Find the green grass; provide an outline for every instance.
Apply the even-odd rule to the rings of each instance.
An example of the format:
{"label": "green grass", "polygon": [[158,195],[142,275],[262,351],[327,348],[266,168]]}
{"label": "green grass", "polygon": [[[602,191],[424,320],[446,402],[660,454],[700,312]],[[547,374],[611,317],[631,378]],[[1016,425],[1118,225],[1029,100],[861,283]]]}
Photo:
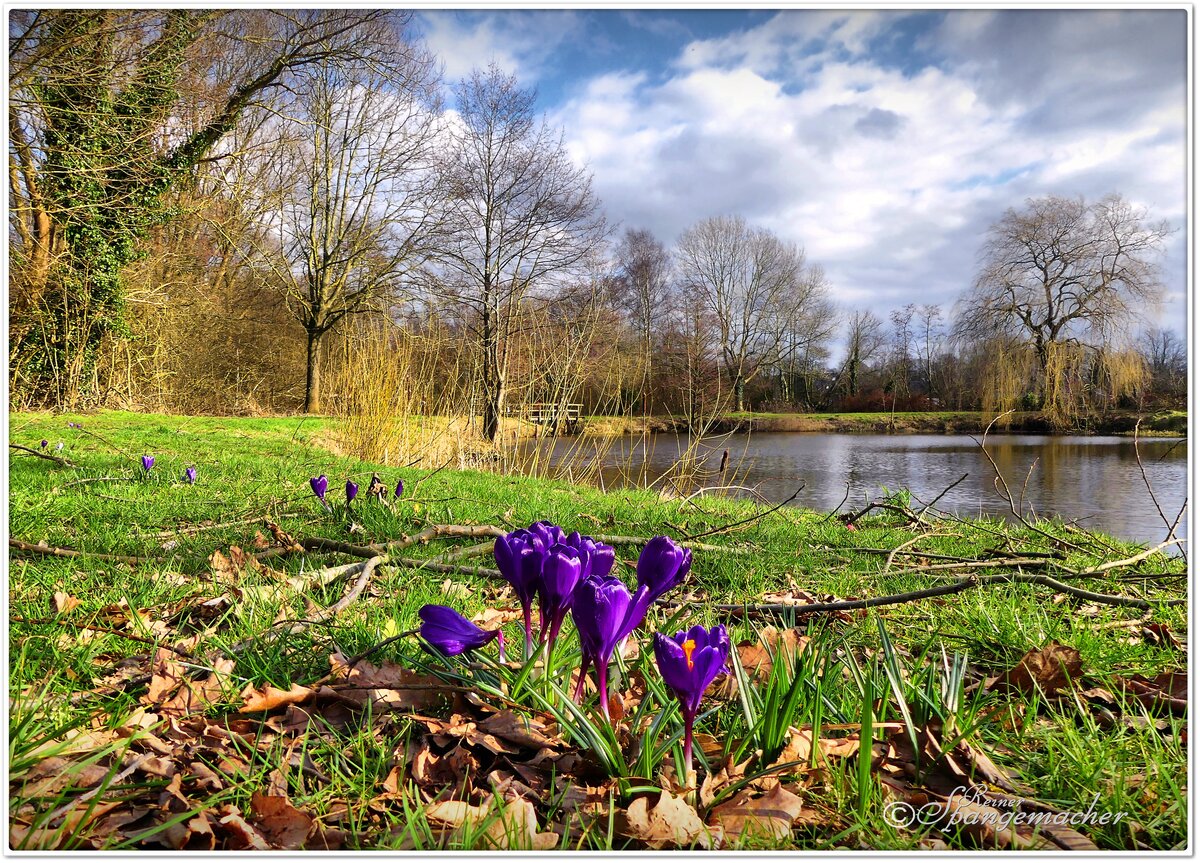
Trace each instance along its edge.
{"label": "green grass", "polygon": [[[391,567],[380,570],[368,593],[334,620],[274,644],[261,638],[278,617],[304,618],[310,602],[327,607],[342,594],[341,584],[280,597],[269,575],[245,575],[233,590],[208,578],[208,555],[233,544],[250,549],[266,515],[295,537],[321,536],[356,543],[394,539],[432,523],[493,524],[512,529],[542,518],[585,533],[680,537],[729,524],[762,511],[750,502],[708,496],[685,501],[643,490],[601,491],[560,482],[486,473],[382,468],[325,450],[333,420],[296,418],[232,419],[106,412],[92,415],[13,414],[9,440],[36,448],[38,440],[62,441],[71,469],[12,450],[9,485],[10,537],[89,552],[162,557],[136,566],[88,558],[16,557],[10,566],[10,815],[26,819],[51,811],[87,785],[67,783],[48,797],[26,794],[23,775],[50,752],[41,747],[96,714],[99,724],[120,725],[137,708],[139,691],[77,703],[70,696],[92,688],[122,660],[148,651],[147,645],[105,633],[84,634],[60,620],[102,623],[107,608],[147,609],[148,627],[172,610],[168,641],[204,629],[197,655],[258,638],[235,662],[236,685],[312,683],[328,673],[330,652],[353,655],[417,624],[416,609],[430,601],[454,605],[466,613],[513,604],[509,594],[484,578]],[[1102,724],[1094,711],[1070,698],[1044,702],[983,692],[981,683],[1052,640],[1078,649],[1088,683],[1121,696],[1116,679],[1184,667],[1183,655],[1125,628],[1097,626],[1141,613],[1108,607],[1082,609],[1039,586],[999,584],[939,599],[886,607],[841,620],[803,624],[816,651],[789,673],[777,672],[744,711],[736,701],[708,713],[696,729],[747,752],[785,740],[786,724],[885,722],[952,722],[1041,799],[1071,811],[1108,808],[1130,812],[1125,824],[1088,832],[1101,848],[1180,848],[1187,842],[1186,755],[1179,741],[1186,719],[1146,713],[1132,698],[1121,702],[1134,721]],[[687,589],[703,597],[680,610],[653,609],[649,627],[728,623],[735,641],[752,638],[767,621],[734,618],[711,605],[755,601],[794,584],[817,595],[868,597],[930,587],[936,575],[884,573],[884,556],[861,548],[890,549],[917,536],[902,520],[887,513],[862,519],[854,533],[824,514],[788,508],[703,541],[754,549],[748,556],[697,551]],[[411,794],[381,812],[368,806],[420,724],[397,715],[306,738],[306,755],[328,781],[287,775],[293,804],[317,816],[339,809],[349,848],[444,847]],[[826,824],[797,830],[784,842],[743,839],[745,847],[918,847],[922,834],[894,830],[881,818],[883,799],[855,757],[831,762],[825,782],[807,790],[811,805],[834,814]],[[1034,532],[991,520],[945,525],[916,544],[923,552],[977,558],[1003,544],[1022,553],[1065,550],[1067,567],[1079,569],[1138,552],[1139,546],[1104,537],[1112,551],[1049,522],[1040,529],[1086,548],[1083,552]],[[275,756],[259,754],[217,794],[195,801],[196,813],[231,802],[245,812],[282,757],[282,738]],[[1152,598],[1178,595],[1181,579],[1130,579],[1124,569],[1080,586]],[[678,717],[662,692],[652,697],[668,711],[645,744],[678,760]],[[611,848],[627,842],[600,821],[564,840],[564,847]],[[364,497],[373,470],[392,486],[403,477],[407,496],[392,510]],[[344,560],[335,556],[299,555],[269,560],[270,566],[293,576]],[[384,647],[371,661],[431,662],[409,638]],[[1186,639],[1186,608],[1160,607],[1152,618]],[[319,508],[307,479],[322,472],[328,475],[333,514]],[[230,601],[217,620],[198,621],[195,604],[221,595]],[[20,622],[56,618],[55,592],[74,596],[80,606],[53,623]],[[420,558],[473,542],[442,540],[404,552]],[[1157,555],[1140,564],[1140,572],[1181,571],[1179,562]],[[364,489],[350,514],[341,503],[347,477]],[[239,524],[173,537],[170,530],[206,522]],[[655,678],[648,645],[629,670]],[[188,464],[199,469],[194,487],[179,480]],[[622,545],[617,560],[632,562],[640,549]],[[631,777],[650,767],[646,757],[625,767]],[[480,671],[499,688],[519,682]],[[148,476],[139,465],[143,453],[157,458]],[[544,801],[538,818],[555,816],[554,803]],[[470,593],[442,591],[448,577]],[[508,643],[519,646],[518,626],[509,625]],[[766,721],[754,713],[755,702],[774,714]],[[949,837],[953,847],[971,847],[967,839]],[[605,746],[581,736],[580,748]],[[230,690],[225,707],[240,703]]]}

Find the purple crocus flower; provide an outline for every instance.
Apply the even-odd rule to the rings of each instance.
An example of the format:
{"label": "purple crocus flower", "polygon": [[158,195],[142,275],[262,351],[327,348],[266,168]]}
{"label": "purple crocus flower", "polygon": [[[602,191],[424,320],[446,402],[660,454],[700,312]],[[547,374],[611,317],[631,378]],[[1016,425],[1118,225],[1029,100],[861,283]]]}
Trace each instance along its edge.
{"label": "purple crocus flower", "polygon": [[351,480],[347,480],[345,490],[347,504],[351,503],[356,496],[359,488],[358,484]]}
{"label": "purple crocus flower", "polygon": [[310,486],[314,494],[328,511],[329,506],[326,500],[326,493],[328,489],[328,481],[326,476],[323,474],[317,477],[310,478]]}
{"label": "purple crocus flower", "polygon": [[634,596],[634,603],[637,608],[638,624],[642,621],[650,605],[669,590],[682,582],[690,570],[692,559],[692,551],[684,548],[666,536],[655,536],[643,549],[639,556],[637,564],[637,577],[638,587]]}
{"label": "purple crocus flower", "polygon": [[398,479],[394,495],[395,498],[400,498],[402,495],[404,487],[403,479]]}
{"label": "purple crocus flower", "polygon": [[47,439],[42,439],[40,442],[40,448],[44,450],[45,449],[47,448],[48,444],[49,443]]}
{"label": "purple crocus flower", "polygon": [[724,671],[730,652],[730,642],[725,626],[718,625],[709,630],[697,625],[686,631],[680,631],[669,637],[661,633],[654,633],[653,644],[657,664],[664,681],[679,700],[685,723],[684,751],[685,761],[690,770],[692,752],[693,724],[699,709],[703,694],[711,682]]}
{"label": "purple crocus flower", "polygon": [[633,598],[621,580],[612,576],[598,577],[594,575],[581,581],[574,590],[571,613],[579,633],[582,653],[579,681],[575,693],[576,700],[581,695],[588,666],[593,664],[596,670],[597,687],[601,708],[606,718],[609,717],[607,685],[607,671],[614,649],[641,621],[634,618]]}
{"label": "purple crocus flower", "polygon": [[148,473],[151,469],[155,462],[154,456],[145,456],[145,455],[141,457],[141,462],[144,469]]}
{"label": "purple crocus flower", "polygon": [[67,427],[74,428],[78,429],[83,427],[80,423],[72,422],[68,422]]}
{"label": "purple crocus flower", "polygon": [[542,567],[546,557],[547,548],[539,536],[527,529],[518,529],[496,539],[493,551],[497,566],[503,576],[512,586],[522,606],[526,639],[526,659],[532,654],[532,602],[539,591],[542,575]]}
{"label": "purple crocus flower", "polygon": [[540,520],[530,525],[528,530],[532,533],[541,541],[544,547],[548,549],[556,544],[561,543],[565,539],[566,535],[562,528],[548,521]]}
{"label": "purple crocus flower", "polygon": [[445,655],[454,656],[469,650],[480,648],[493,640],[497,640],[501,662],[504,661],[504,644],[502,631],[498,629],[489,631],[484,630],[464,617],[454,609],[444,605],[428,604],[419,609],[418,615],[422,622],[419,631],[426,642]]}
{"label": "purple crocus flower", "polygon": [[189,466],[185,471],[184,480],[190,484],[194,484],[196,480],[197,474],[196,468],[193,466]]}
{"label": "purple crocus flower", "polygon": [[572,603],[574,589],[582,577],[583,559],[578,549],[560,543],[550,547],[543,562],[539,588],[540,612],[543,624],[541,634],[543,642],[548,643],[548,649],[552,650],[562,623]]}
{"label": "purple crocus flower", "polygon": [[576,549],[580,554],[582,566],[581,579],[592,575],[602,578],[610,574],[615,561],[615,551],[611,546],[597,542],[590,536],[581,535],[578,531],[574,531],[560,542]]}

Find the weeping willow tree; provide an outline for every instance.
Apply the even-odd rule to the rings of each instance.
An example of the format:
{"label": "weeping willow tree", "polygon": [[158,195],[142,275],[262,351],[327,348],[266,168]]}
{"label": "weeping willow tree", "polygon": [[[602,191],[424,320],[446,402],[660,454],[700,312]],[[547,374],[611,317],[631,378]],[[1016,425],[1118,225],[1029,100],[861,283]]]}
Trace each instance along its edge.
{"label": "weeping willow tree", "polygon": [[1115,194],[1095,202],[1057,197],[1030,199],[1021,211],[1010,209],[990,229],[981,254],[981,269],[974,284],[959,302],[955,336],[961,342],[1002,341],[1006,347],[993,356],[982,396],[986,407],[1041,409],[1053,425],[1064,428],[1137,388],[1141,373],[1127,350],[1118,347],[1140,317],[1160,301],[1162,289],[1158,267],[1165,239],[1172,231],[1165,222],[1151,223],[1146,212]]}
{"label": "weeping willow tree", "polygon": [[991,358],[985,367],[982,381],[981,406],[985,416],[998,420],[999,425],[1007,425],[1012,417],[1003,415],[1015,410],[1039,410],[1052,428],[1063,429],[1081,426],[1104,412],[1138,396],[1148,380],[1146,365],[1138,353],[1130,348],[1095,348],[1075,341],[1049,344],[1040,352],[1032,345],[1018,343],[996,344],[989,349]]}

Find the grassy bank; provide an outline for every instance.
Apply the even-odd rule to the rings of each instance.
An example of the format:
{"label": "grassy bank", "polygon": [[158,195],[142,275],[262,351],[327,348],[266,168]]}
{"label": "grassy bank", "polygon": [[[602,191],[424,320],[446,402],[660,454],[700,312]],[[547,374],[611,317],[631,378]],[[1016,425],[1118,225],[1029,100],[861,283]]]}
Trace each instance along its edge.
{"label": "grassy bank", "polygon": [[[298,419],[229,419],[103,413],[85,416],[11,415],[9,440],[69,460],[69,465],[10,449],[10,538],[84,556],[12,551],[9,585],[11,839],[15,847],[653,848],[714,844],[735,848],[837,848],[1038,847],[1038,843],[1087,842],[1109,849],[1182,847],[1186,842],[1186,718],[1177,697],[1185,676],[1186,613],[1184,564],[1159,553],[1141,556],[1138,546],[1045,521],[1029,527],[912,514],[902,493],[848,518],[714,497],[674,499],[638,489],[609,493],[550,481],[472,471],[387,469],[330,452],[324,422]],[[592,535],[697,537],[689,581],[663,598],[627,647],[619,683],[624,715],[609,734],[590,693],[576,713],[561,694],[579,657],[569,622],[551,671],[495,664],[494,644],[464,660],[433,658],[409,635],[424,603],[446,603],[505,631],[511,660],[521,641],[516,601],[481,544],[480,525],[510,529],[540,518]],[[728,624],[740,671],[708,694],[699,723],[700,799],[684,803],[678,710],[659,683],[647,632]],[[1069,833],[950,827],[960,784],[991,795],[979,811],[1121,812],[1117,823],[1089,823]],[[903,594],[952,584],[959,592],[873,608],[804,615],[793,606],[819,601]],[[422,534],[429,540],[391,551],[376,569],[337,573],[364,546]],[[940,826],[895,823],[896,804],[940,806]],[[365,494],[375,469],[390,487],[403,478],[405,496],[385,504]],[[617,573],[630,585],[640,542],[617,542]],[[308,479],[326,473],[332,513],[315,502]],[[1151,603],[1146,610],[1078,596],[1078,589]],[[474,526],[475,538],[427,532],[431,525]],[[341,489],[349,477],[362,489],[348,510]],[[1044,583],[1005,581],[1017,572]]]}
{"label": "grassy bank", "polygon": [[[717,433],[740,431],[781,432],[971,434],[981,434],[993,417],[977,411],[815,413],[732,412],[711,421],[710,432]],[[640,418],[588,417],[586,429],[589,433],[600,434],[640,433],[645,428],[657,432],[686,432],[686,420],[681,417],[656,416],[644,421]],[[1139,434],[1143,436],[1181,436],[1187,434],[1187,414],[1181,411],[1161,411],[1144,415]],[[1112,412],[1068,433],[1132,435],[1140,415],[1130,412]],[[1008,420],[993,427],[993,433],[1048,433],[1055,430],[1041,412],[1014,412]]]}

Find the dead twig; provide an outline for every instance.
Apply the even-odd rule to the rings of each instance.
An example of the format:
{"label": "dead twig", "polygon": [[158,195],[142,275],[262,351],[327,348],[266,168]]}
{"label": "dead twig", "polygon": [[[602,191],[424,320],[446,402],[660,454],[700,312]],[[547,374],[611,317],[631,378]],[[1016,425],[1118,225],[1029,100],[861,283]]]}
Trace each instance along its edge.
{"label": "dead twig", "polygon": [[787,499],[769,509],[746,518],[723,526],[684,537],[682,541],[686,542],[707,536],[723,533],[756,521],[782,508],[796,499],[805,486],[803,482]]}
{"label": "dead twig", "polygon": [[995,474],[993,484],[1001,498],[1007,502],[1013,516],[1025,527],[1051,540],[1068,546],[1082,553],[1087,553],[1087,549],[1045,531],[1030,522],[1019,512],[1008,485],[998,465],[986,448],[986,438],[992,427],[998,420],[1013,412],[1011,409],[1000,414],[993,419],[984,430],[981,440],[977,440],[972,436],[991,465]]}
{"label": "dead twig", "polygon": [[1029,583],[1042,585],[1081,599],[1100,604],[1147,609],[1153,609],[1159,606],[1174,606],[1186,604],[1187,599],[1166,599],[1153,602],[1134,597],[1099,593],[1072,586],[1045,575],[1022,573],[1001,573],[988,575],[971,575],[937,587],[861,600],[847,600],[799,605],[777,603],[767,604],[719,604],[713,607],[720,611],[740,611],[744,613],[781,614],[809,614],[856,610],[912,602],[927,598],[953,594],[978,587],[1000,583]]}
{"label": "dead twig", "polygon": [[[950,533],[938,533],[927,533],[916,536],[906,541],[892,550],[889,554],[885,563],[884,572],[890,570],[896,555],[904,552],[905,549],[924,538],[958,536],[960,534]],[[916,552],[906,552],[911,555],[920,555]]]}
{"label": "dead twig", "polygon": [[968,478],[969,473],[964,473],[960,478],[948,486],[931,501],[923,507],[921,511],[917,514],[918,518],[922,516],[927,512],[952,489]]}
{"label": "dead twig", "polygon": [[42,625],[50,625],[71,627],[81,630],[91,631],[115,636],[127,640],[142,643],[153,647],[166,649],[182,657],[192,659],[192,654],[188,651],[145,637],[106,627],[59,618],[29,618],[20,616],[10,615],[8,619],[10,623],[20,623]]}
{"label": "dead twig", "polygon": [[[1183,511],[1182,507],[1174,522],[1169,522],[1159,502],[1145,469],[1140,453],[1138,435],[1142,418],[1140,416],[1135,425],[1133,442],[1136,460],[1144,483],[1152,501],[1160,517],[1167,529],[1167,540],[1175,539],[1175,530]],[[1186,563],[1186,553],[1180,550],[1181,555]]]}
{"label": "dead twig", "polygon": [[61,466],[74,468],[78,465],[66,458],[41,452],[32,448],[10,442],[9,447],[43,459],[51,461]]}
{"label": "dead twig", "polygon": [[10,549],[24,553],[65,558],[78,558],[85,557],[135,565],[150,561],[166,559],[164,558],[126,556],[104,553],[84,552],[62,547],[53,547],[40,544],[34,544],[10,538],[9,543]]}

